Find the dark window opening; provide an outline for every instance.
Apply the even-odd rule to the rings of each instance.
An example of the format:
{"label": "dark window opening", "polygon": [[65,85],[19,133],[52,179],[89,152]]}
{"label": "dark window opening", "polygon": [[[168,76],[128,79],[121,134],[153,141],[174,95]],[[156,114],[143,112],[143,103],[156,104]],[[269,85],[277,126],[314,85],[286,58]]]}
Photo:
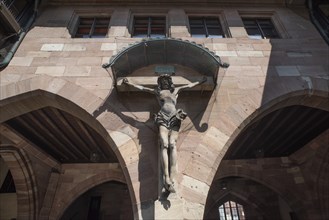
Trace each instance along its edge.
{"label": "dark window opening", "polygon": [[222,25],[221,27],[220,20],[216,17],[189,17],[190,32],[193,38],[194,37],[201,37],[220,38],[224,38],[225,36],[223,32]]}
{"label": "dark window opening", "polygon": [[219,214],[220,220],[246,220],[244,211],[243,206],[233,201],[228,201],[226,202],[220,206],[219,207]]}
{"label": "dark window opening", "polygon": [[80,17],[79,20],[78,27],[75,36],[77,38],[105,38],[108,32],[110,19],[109,17],[103,18],[97,18],[93,17],[85,18]]}
{"label": "dark window opening", "polygon": [[132,36],[135,37],[159,37],[161,38],[166,37],[166,18],[164,17],[152,17],[146,16],[148,17],[134,17],[133,29],[133,33]]}
{"label": "dark window opening", "polygon": [[7,8],[18,23],[23,26],[27,21],[28,19],[32,14],[33,9],[34,1],[30,0],[4,0],[3,2],[4,4]]}
{"label": "dark window opening", "polygon": [[276,38],[280,38],[280,37],[276,29],[271,20],[272,19],[260,18],[244,18],[242,19],[246,30],[248,34],[251,39],[265,39]]}
{"label": "dark window opening", "polygon": [[0,2],[0,8],[1,6],[0,15],[0,61],[3,61],[15,42],[17,41],[19,36],[18,34],[22,28],[26,28],[26,25],[33,14],[34,1],[30,0],[4,0]]}
{"label": "dark window opening", "polygon": [[329,2],[326,0],[309,0],[308,6],[310,11],[310,16],[311,20],[318,30],[327,43],[329,44]]}
{"label": "dark window opening", "polygon": [[3,183],[0,189],[0,193],[16,193],[16,190],[14,182],[12,175],[10,171],[8,171]]}

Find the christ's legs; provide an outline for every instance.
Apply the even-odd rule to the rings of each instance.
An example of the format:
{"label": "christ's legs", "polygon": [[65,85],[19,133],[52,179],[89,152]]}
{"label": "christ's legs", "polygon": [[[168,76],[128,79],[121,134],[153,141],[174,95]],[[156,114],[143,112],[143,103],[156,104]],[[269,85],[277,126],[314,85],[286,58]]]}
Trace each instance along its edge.
{"label": "christ's legs", "polygon": [[172,183],[170,179],[169,170],[169,163],[168,152],[169,142],[168,144],[169,139],[168,138],[169,134],[169,130],[165,127],[160,125],[159,127],[159,131],[161,146],[161,157],[163,173],[165,178],[165,182],[166,188],[170,186]]}
{"label": "christ's legs", "polygon": [[169,171],[171,181],[174,182],[177,171],[176,163],[177,159],[177,151],[176,144],[178,136],[178,132],[179,131],[171,130],[169,139],[169,143],[170,155],[169,159],[170,163],[170,169],[169,167],[170,173]]}

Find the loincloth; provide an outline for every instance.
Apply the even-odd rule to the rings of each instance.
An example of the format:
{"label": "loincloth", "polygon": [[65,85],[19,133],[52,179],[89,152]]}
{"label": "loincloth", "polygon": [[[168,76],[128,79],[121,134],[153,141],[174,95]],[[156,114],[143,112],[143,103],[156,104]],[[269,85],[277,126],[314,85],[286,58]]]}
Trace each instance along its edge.
{"label": "loincloth", "polygon": [[181,121],[185,119],[187,115],[182,109],[178,109],[177,111],[170,115],[168,115],[160,111],[156,114],[155,115],[155,120],[156,124],[161,125],[165,127],[170,130],[176,130],[178,131],[181,125]]}

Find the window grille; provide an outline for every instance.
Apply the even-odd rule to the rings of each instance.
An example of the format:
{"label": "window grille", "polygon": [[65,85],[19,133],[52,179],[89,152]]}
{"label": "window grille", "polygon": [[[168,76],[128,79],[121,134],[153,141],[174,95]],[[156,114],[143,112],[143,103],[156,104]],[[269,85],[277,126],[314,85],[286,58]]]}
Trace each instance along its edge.
{"label": "window grille", "polygon": [[103,18],[105,17],[80,17],[77,29],[75,36],[77,38],[102,38],[106,37],[109,27],[110,18],[109,17]]}
{"label": "window grille", "polygon": [[220,38],[224,38],[225,36],[223,32],[222,27],[220,23],[220,20],[216,17],[189,17],[190,32],[193,38],[194,37],[201,37]]}
{"label": "window grille", "polygon": [[219,207],[219,214],[220,220],[246,220],[244,211],[243,206],[233,201],[227,201]]}
{"label": "window grille", "polygon": [[272,19],[262,18],[243,18],[242,20],[246,30],[248,34],[251,39],[265,39],[276,38],[280,38],[280,37],[276,29],[271,20]]}
{"label": "window grille", "polygon": [[142,16],[134,17],[133,29],[133,33],[132,36],[135,37],[158,37],[163,38],[161,37],[166,37],[166,19],[164,16],[160,17],[156,17]]}

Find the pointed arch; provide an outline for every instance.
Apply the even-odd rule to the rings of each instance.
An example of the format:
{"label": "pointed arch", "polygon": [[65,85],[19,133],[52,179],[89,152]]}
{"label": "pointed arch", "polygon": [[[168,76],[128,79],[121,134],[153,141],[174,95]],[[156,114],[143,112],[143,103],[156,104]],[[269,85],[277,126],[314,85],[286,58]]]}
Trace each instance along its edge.
{"label": "pointed arch", "polygon": [[38,215],[39,206],[37,196],[38,198],[38,193],[36,185],[36,181],[34,171],[33,171],[31,162],[27,154],[22,150],[15,147],[11,145],[0,145],[0,154],[3,159],[8,167],[12,175],[15,185],[16,189],[17,201],[17,219],[36,219]]}
{"label": "pointed arch", "polygon": [[[2,91],[11,91],[1,93],[0,107],[1,111],[0,118],[0,123],[4,122],[24,114],[38,110],[47,107],[52,107],[68,113],[85,123],[93,129],[103,138],[118,160],[128,187],[134,213],[137,213],[137,204],[134,189],[130,177],[129,170],[123,168],[127,167],[126,162],[121,153],[116,143],[105,128],[103,126],[92,114],[105,101],[103,99],[90,92],[90,91],[68,81],[62,79],[45,76],[36,76],[36,77],[28,79],[18,85],[14,84],[11,84],[3,86]],[[13,90],[9,88],[16,87],[16,86],[21,89]],[[70,91],[75,91],[74,93],[65,91],[67,89]],[[79,96],[73,95],[79,92]],[[31,212],[35,215],[35,212]]]}

